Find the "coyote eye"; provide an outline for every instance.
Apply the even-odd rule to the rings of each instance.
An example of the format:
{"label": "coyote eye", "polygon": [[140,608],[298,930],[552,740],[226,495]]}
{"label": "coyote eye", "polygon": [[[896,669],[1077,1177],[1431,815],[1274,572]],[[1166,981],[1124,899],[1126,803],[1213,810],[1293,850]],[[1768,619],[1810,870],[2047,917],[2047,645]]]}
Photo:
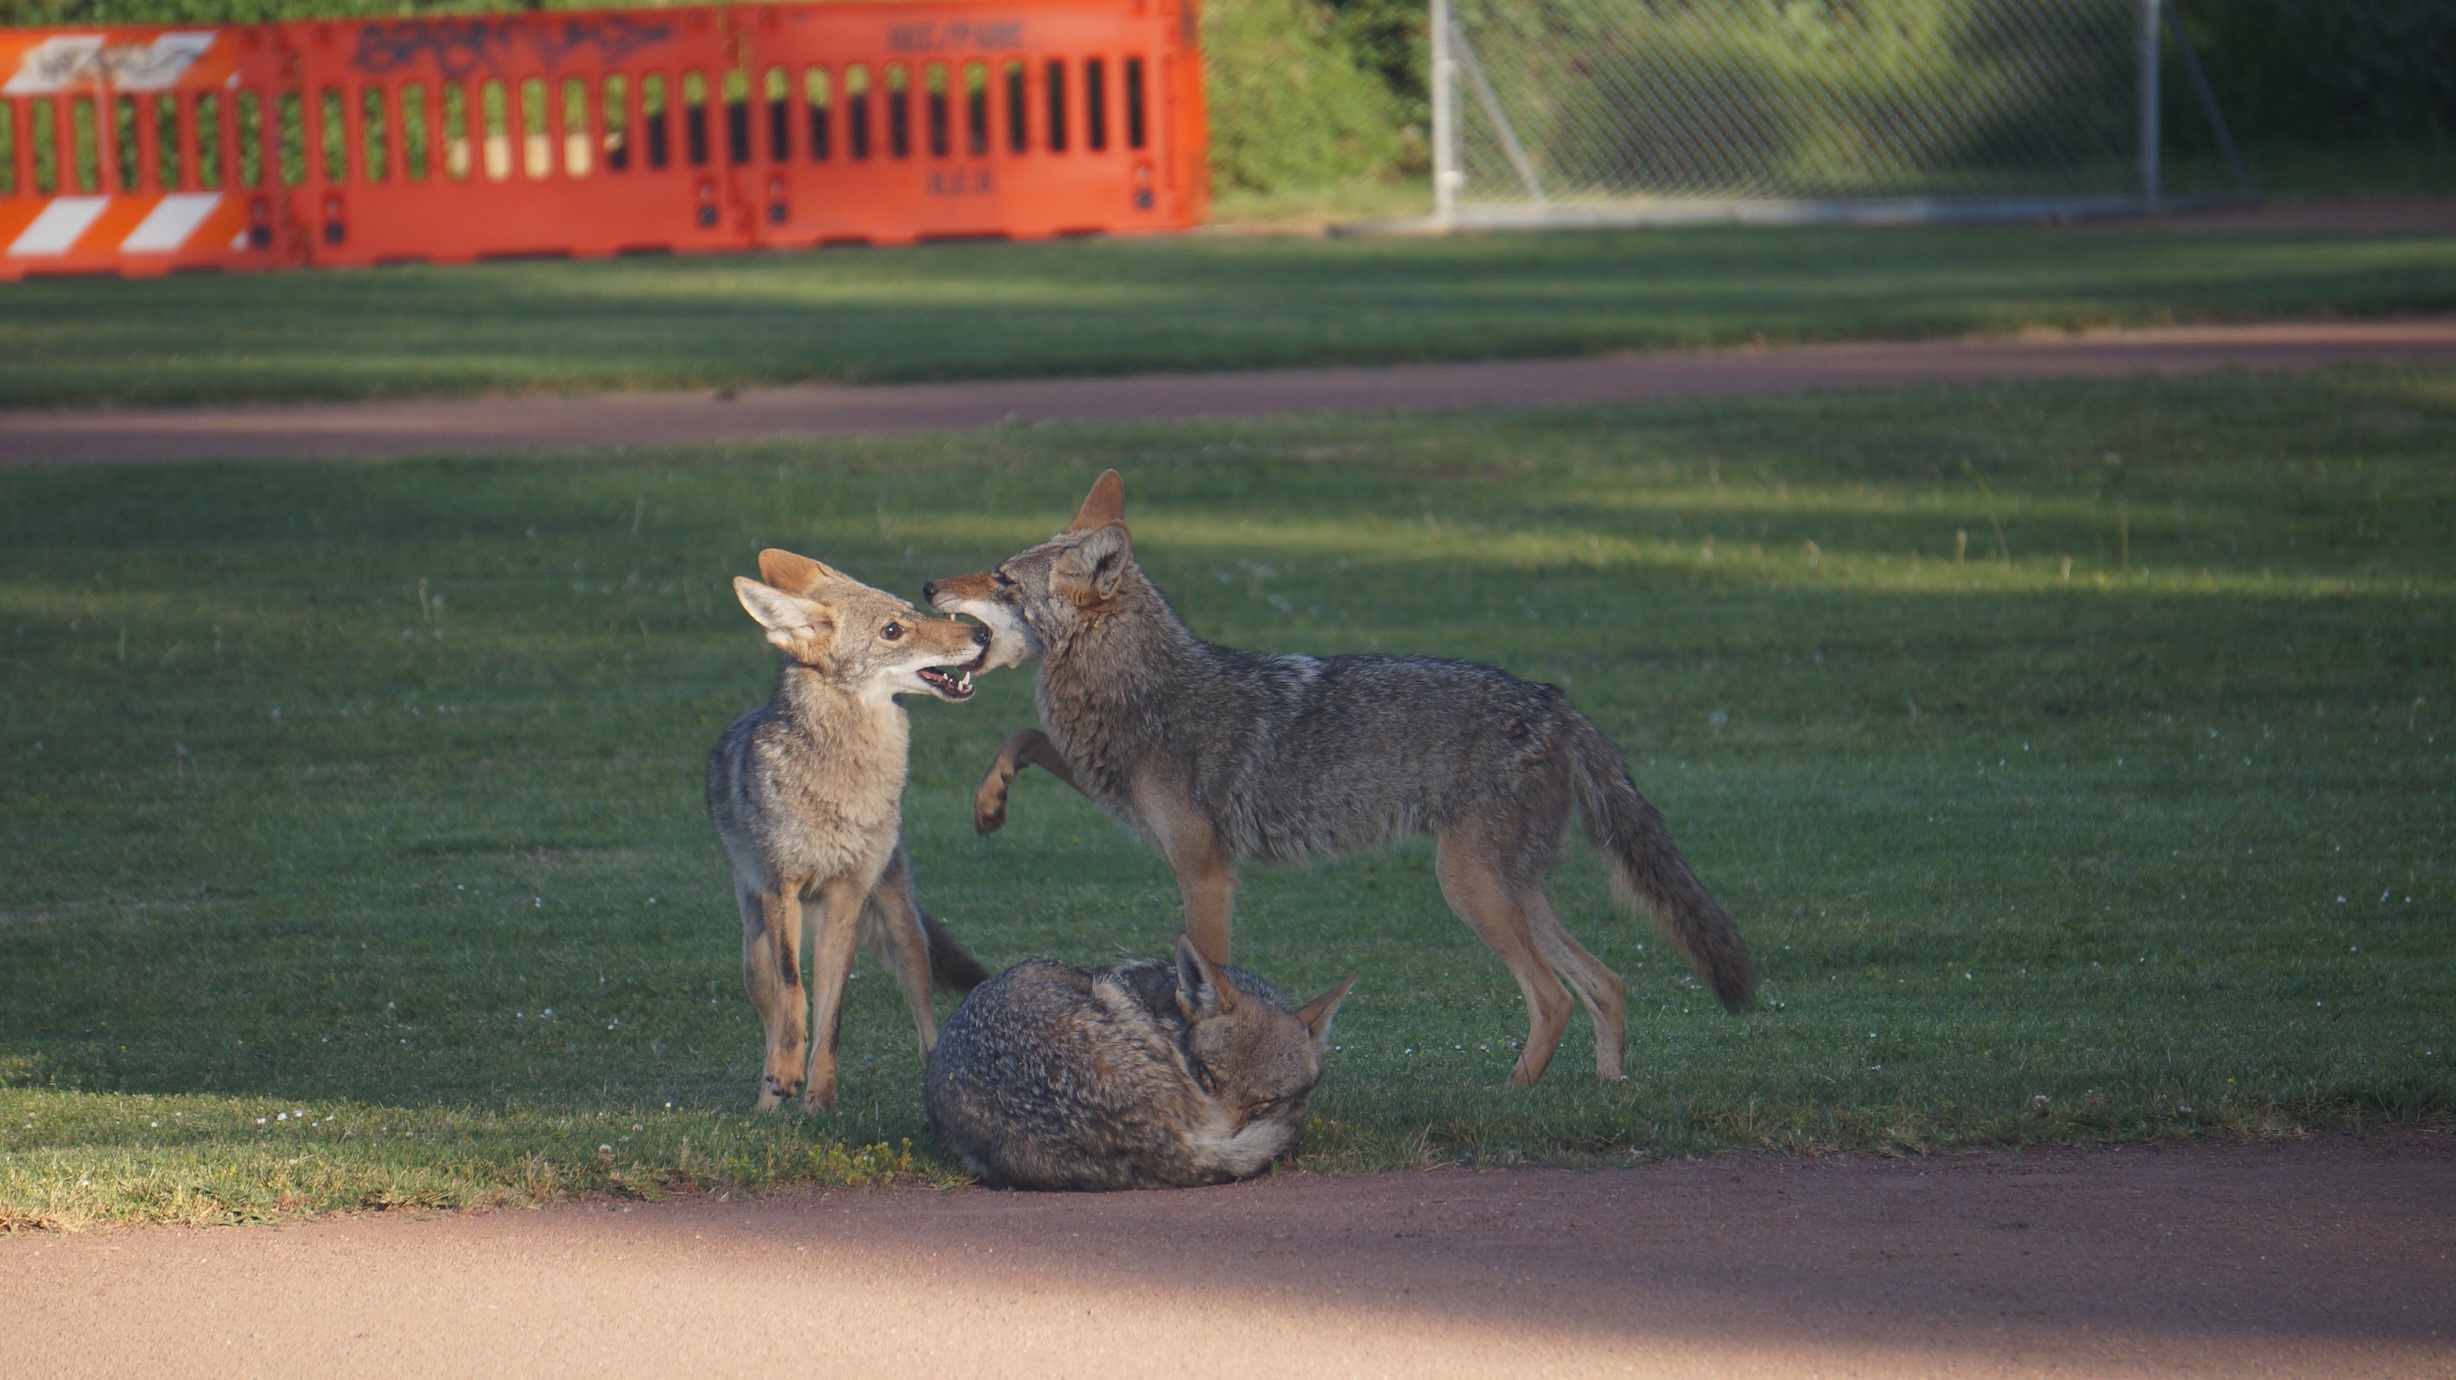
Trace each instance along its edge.
{"label": "coyote eye", "polygon": [[884,640],[893,641],[900,639],[904,634],[905,630],[901,624],[897,622],[889,621],[881,630],[880,635]]}

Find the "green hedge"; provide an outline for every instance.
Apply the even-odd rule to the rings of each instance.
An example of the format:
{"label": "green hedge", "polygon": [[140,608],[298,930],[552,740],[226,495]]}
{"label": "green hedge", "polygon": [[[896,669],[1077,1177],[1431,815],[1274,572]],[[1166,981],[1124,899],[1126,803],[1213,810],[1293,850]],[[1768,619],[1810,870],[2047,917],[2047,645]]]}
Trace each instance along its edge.
{"label": "green hedge", "polygon": [[[2198,45],[2228,120],[2244,138],[2314,142],[2442,140],[2456,134],[2456,0],[2177,0],[2186,26]],[[2177,110],[2179,136],[2190,139],[2198,117]]]}

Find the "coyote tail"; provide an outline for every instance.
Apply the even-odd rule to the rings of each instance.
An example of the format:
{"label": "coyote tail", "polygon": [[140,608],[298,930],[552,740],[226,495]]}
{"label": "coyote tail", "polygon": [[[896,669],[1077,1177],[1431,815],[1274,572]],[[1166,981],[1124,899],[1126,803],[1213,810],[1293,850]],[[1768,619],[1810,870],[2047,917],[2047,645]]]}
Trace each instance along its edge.
{"label": "coyote tail", "polygon": [[1604,858],[1614,889],[1624,901],[1644,910],[1688,960],[1726,1008],[1735,1011],[1747,1006],[1756,980],[1748,948],[1726,915],[1704,888],[1670,838],[1659,811],[1638,793],[1616,748],[1590,722],[1572,710],[1575,799],[1589,840]]}
{"label": "coyote tail", "polygon": [[981,963],[947,932],[936,919],[925,912],[920,912],[920,919],[927,942],[933,988],[966,994],[987,980],[990,975]]}

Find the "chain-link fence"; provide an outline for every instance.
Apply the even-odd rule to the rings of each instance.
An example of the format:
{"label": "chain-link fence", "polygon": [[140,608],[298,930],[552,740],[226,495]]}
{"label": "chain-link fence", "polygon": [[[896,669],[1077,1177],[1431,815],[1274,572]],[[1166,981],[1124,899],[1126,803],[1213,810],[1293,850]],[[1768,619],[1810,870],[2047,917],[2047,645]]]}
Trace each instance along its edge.
{"label": "chain-link fence", "polygon": [[2156,72],[2165,0],[1433,0],[1436,224],[1631,223],[1700,220],[1896,219],[2099,213],[2136,208],[2157,198]]}

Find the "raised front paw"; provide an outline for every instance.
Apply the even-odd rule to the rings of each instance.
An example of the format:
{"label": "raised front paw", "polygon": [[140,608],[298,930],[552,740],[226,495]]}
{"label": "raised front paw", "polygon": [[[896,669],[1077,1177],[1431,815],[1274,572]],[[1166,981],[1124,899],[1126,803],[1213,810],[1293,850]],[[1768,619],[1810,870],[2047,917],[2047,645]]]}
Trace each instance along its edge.
{"label": "raised front paw", "polygon": [[976,792],[974,818],[977,833],[984,835],[994,832],[1005,823],[1009,783],[994,773],[986,778]]}

